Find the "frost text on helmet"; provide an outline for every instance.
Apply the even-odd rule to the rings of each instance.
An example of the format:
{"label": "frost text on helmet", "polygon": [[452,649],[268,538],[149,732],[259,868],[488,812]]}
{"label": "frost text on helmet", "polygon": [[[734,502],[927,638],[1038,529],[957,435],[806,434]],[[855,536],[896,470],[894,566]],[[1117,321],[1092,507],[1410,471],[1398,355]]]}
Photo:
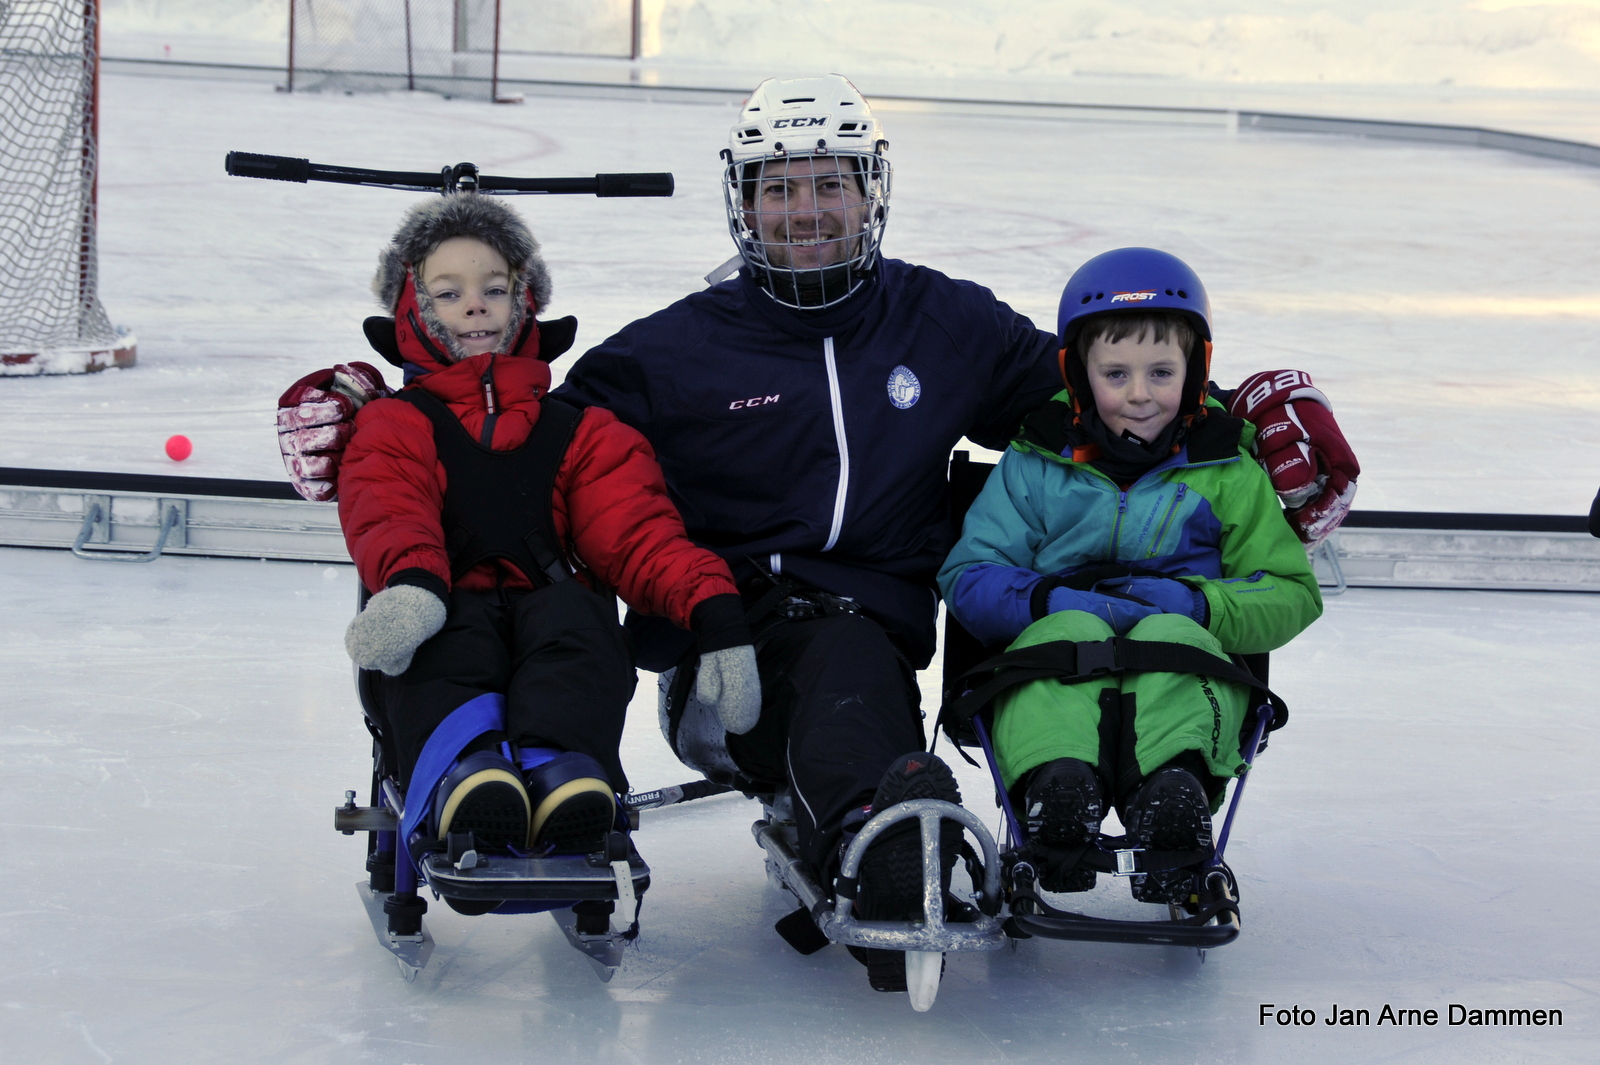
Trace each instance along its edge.
{"label": "frost text on helmet", "polygon": [[1115,292],[1110,302],[1114,303],[1123,302],[1136,302],[1152,300],[1156,298],[1157,293],[1153,290],[1146,290],[1135,292]]}

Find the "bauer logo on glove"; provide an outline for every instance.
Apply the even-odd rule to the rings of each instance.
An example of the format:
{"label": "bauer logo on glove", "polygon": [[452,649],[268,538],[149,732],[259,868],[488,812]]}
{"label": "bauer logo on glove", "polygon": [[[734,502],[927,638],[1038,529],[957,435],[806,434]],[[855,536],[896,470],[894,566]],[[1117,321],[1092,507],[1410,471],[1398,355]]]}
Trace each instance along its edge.
{"label": "bauer logo on glove", "polygon": [[1286,509],[1288,520],[1307,547],[1312,549],[1339,527],[1350,508],[1361,468],[1332,415],[1331,404],[1305,371],[1282,370],[1256,373],[1240,384],[1229,405],[1229,412],[1256,424],[1255,451]]}

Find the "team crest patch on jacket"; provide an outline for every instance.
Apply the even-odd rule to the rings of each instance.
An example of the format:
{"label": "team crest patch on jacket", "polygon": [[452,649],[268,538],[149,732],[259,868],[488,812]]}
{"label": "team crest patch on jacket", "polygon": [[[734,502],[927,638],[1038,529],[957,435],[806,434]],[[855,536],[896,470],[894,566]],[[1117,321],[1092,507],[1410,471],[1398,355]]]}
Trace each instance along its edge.
{"label": "team crest patch on jacket", "polygon": [[887,382],[888,395],[893,405],[900,409],[908,409],[920,399],[921,387],[919,379],[909,368],[903,365],[897,365],[891,372]]}

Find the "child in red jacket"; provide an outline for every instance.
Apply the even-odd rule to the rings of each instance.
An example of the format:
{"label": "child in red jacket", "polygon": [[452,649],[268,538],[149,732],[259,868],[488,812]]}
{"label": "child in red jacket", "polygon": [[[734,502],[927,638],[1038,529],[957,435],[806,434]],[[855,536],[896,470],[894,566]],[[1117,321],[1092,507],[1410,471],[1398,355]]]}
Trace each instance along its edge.
{"label": "child in red jacket", "polygon": [[760,713],[760,685],[739,595],[724,561],[689,541],[648,442],[604,409],[578,409],[548,398],[551,359],[570,343],[570,320],[547,327],[534,318],[550,297],[550,280],[531,232],[513,210],[494,197],[455,193],[412,208],[381,257],[373,290],[394,319],[368,319],[368,338],[405,372],[405,388],[363,405],[338,478],[339,514],[349,549],[371,598],[346,631],[346,648],[358,667],[382,672],[381,701],[406,796],[408,843],[415,849],[436,846],[451,832],[475,832],[480,845],[576,852],[597,850],[615,818],[615,793],[627,787],[618,752],[626,707],[636,683],[632,656],[610,593],[642,613],[660,615],[697,634],[700,698],[715,706],[730,732],[748,732]]}

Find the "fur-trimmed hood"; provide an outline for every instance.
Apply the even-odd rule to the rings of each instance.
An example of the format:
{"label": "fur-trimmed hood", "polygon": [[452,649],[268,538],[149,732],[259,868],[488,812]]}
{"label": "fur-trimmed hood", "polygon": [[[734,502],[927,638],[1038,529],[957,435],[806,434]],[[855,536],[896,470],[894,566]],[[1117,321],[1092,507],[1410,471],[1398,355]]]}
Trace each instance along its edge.
{"label": "fur-trimmed hood", "polygon": [[[454,237],[471,237],[491,246],[506,259],[514,274],[512,298],[513,316],[504,340],[510,344],[519,334],[529,309],[536,314],[548,305],[552,284],[536,238],[517,212],[496,197],[471,193],[457,193],[428,199],[408,209],[390,244],[381,251],[371,289],[387,314],[395,314],[409,275],[439,244]],[[427,330],[458,360],[465,355],[454,336],[440,323],[431,300],[420,284],[414,284],[416,302]]]}

